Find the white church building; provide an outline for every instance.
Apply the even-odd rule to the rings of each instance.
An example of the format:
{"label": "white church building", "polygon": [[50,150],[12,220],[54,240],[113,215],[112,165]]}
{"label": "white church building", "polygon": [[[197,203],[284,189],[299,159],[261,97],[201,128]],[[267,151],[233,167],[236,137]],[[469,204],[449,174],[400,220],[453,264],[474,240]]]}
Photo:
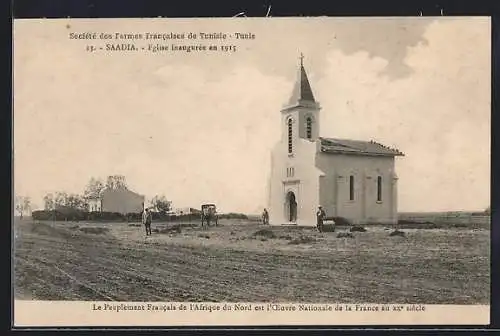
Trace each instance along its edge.
{"label": "white church building", "polygon": [[268,202],[270,225],[295,225],[312,226],[316,225],[316,213],[318,206],[322,206],[328,217],[342,217],[348,219],[354,224],[383,223],[397,223],[397,176],[395,170],[395,157],[405,155],[399,151],[373,141],[352,140],[320,137],[320,105],[315,99],[301,58],[299,73],[290,99],[281,111],[282,116],[281,121],[282,134],[280,140],[272,150]]}

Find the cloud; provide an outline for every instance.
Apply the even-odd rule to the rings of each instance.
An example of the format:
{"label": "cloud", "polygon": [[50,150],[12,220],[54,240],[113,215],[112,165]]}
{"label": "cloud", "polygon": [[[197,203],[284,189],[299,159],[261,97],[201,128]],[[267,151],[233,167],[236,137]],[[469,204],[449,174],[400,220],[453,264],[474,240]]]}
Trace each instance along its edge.
{"label": "cloud", "polygon": [[[387,76],[392,79],[404,78],[412,74],[412,68],[405,61],[408,49],[419,44],[427,44],[424,34],[428,26],[434,19],[424,17],[410,19],[393,17],[395,18],[381,18],[359,19],[358,25],[353,25],[345,24],[345,30],[340,27],[335,32],[336,47],[346,55],[351,55],[361,52],[366,52],[370,58],[376,59],[381,58],[387,61],[387,66],[378,74]],[[362,24],[363,21],[370,22],[367,24]]]}
{"label": "cloud", "polygon": [[403,62],[412,69],[412,76],[395,80],[391,80],[378,76],[388,68],[388,62],[381,58],[374,58],[362,51],[348,56],[339,51],[331,51],[326,72],[317,86],[318,96],[323,106],[322,130],[329,135],[348,138],[373,139],[401,149],[407,156],[397,160],[397,167],[400,180],[400,210],[427,211],[467,208],[480,210],[489,204],[490,162],[490,57],[488,23],[483,21],[468,25],[454,20],[446,22],[435,22],[429,26],[424,36],[427,41],[410,48]]}

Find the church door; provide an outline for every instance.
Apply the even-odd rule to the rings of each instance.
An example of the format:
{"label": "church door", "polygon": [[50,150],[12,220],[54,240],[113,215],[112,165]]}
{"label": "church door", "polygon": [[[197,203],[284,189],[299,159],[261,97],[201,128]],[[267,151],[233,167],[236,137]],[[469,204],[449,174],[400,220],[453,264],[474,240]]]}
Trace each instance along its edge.
{"label": "church door", "polygon": [[286,205],[287,203],[287,215],[289,222],[296,222],[297,218],[297,205],[296,198],[294,193],[290,191],[290,192],[287,193],[286,201],[287,199]]}

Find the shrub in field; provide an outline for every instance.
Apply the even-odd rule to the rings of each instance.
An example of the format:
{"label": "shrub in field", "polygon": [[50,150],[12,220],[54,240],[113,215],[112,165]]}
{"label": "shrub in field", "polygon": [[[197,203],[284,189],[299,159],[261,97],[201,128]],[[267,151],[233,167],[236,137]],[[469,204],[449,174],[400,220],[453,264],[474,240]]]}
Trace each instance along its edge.
{"label": "shrub in field", "polygon": [[396,230],[392,232],[388,235],[391,236],[398,236],[405,237],[405,232],[397,230]]}
{"label": "shrub in field", "polygon": [[96,222],[103,221],[124,221],[128,218],[127,217],[120,213],[111,212],[107,212],[93,211],[95,212],[91,212],[87,213],[87,217],[86,219],[90,221],[98,221]]}
{"label": "shrub in field", "polygon": [[428,221],[419,221],[400,219],[402,220],[398,220],[398,226],[399,228],[410,229],[437,229],[442,227],[443,226],[436,223]]}
{"label": "shrub in field", "polygon": [[79,210],[67,209],[62,210],[41,210],[32,212],[32,219],[37,220],[45,220],[66,221],[78,221],[86,219],[86,212]]}
{"label": "shrub in field", "polygon": [[[331,217],[332,220],[334,221],[336,226],[352,226],[352,225],[351,221],[346,218],[342,217]],[[327,219],[331,219],[329,218],[327,218]]]}
{"label": "shrub in field", "polygon": [[180,233],[182,232],[181,225],[172,225],[174,226],[166,227],[162,227],[158,228],[158,233]]}
{"label": "shrub in field", "polygon": [[292,237],[289,235],[283,235],[278,237],[279,239],[292,240]]}
{"label": "shrub in field", "polygon": [[[442,228],[442,225],[435,223],[429,222],[425,222],[423,223],[417,224],[413,226],[413,228],[422,229],[437,229]],[[400,226],[400,228],[405,228],[408,226],[402,225],[404,226]],[[408,227],[409,228],[412,226]]]}
{"label": "shrub in field", "polygon": [[60,210],[49,210],[33,211],[32,216],[33,220],[40,220],[71,221],[93,221],[97,222],[114,221],[140,221],[142,218],[142,213],[131,213],[124,215],[120,213],[95,211],[89,212],[77,209],[65,208]]}
{"label": "shrub in field", "polygon": [[324,224],[322,228],[322,232],[335,232],[336,227],[334,226],[336,225],[330,224]]}
{"label": "shrub in field", "polygon": [[210,239],[210,236],[206,234],[199,234],[198,237],[208,239]]}
{"label": "shrub in field", "polygon": [[455,228],[467,228],[468,226],[467,224],[463,223],[453,223],[451,226]]}
{"label": "shrub in field", "polygon": [[80,228],[80,232],[81,231],[88,234],[104,234],[108,232],[109,230],[108,228],[100,227],[84,227]]}
{"label": "shrub in field", "polygon": [[258,236],[267,238],[272,239],[276,238],[276,234],[272,231],[267,229],[262,229],[258,231],[257,231],[252,235],[254,236]]}
{"label": "shrub in field", "polygon": [[313,238],[308,236],[301,236],[297,238],[290,241],[289,242],[288,244],[295,245],[304,244],[308,244],[312,243],[316,241],[317,240]]}
{"label": "shrub in field", "polygon": [[354,238],[354,235],[350,232],[340,232],[337,234],[337,238]]}
{"label": "shrub in field", "polygon": [[367,231],[364,227],[360,226],[354,226],[350,228],[350,232],[365,232]]}
{"label": "shrub in field", "polygon": [[140,213],[129,213],[125,216],[128,222],[129,221],[141,221],[142,219],[142,214]]}
{"label": "shrub in field", "polygon": [[37,210],[32,212],[32,219],[35,220],[51,220],[53,216],[52,212],[50,211],[41,210]]}

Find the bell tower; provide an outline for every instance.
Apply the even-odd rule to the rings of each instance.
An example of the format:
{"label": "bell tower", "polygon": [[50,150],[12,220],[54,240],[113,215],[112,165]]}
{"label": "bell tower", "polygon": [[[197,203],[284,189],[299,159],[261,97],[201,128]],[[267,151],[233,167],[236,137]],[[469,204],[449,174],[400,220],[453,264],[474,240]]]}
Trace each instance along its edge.
{"label": "bell tower", "polygon": [[281,111],[282,115],[282,140],[288,143],[287,150],[289,155],[293,154],[294,150],[294,144],[299,138],[312,141],[318,140],[319,134],[319,116],[320,106],[314,97],[303,62],[304,57],[301,52],[300,61],[297,78],[290,98]]}

